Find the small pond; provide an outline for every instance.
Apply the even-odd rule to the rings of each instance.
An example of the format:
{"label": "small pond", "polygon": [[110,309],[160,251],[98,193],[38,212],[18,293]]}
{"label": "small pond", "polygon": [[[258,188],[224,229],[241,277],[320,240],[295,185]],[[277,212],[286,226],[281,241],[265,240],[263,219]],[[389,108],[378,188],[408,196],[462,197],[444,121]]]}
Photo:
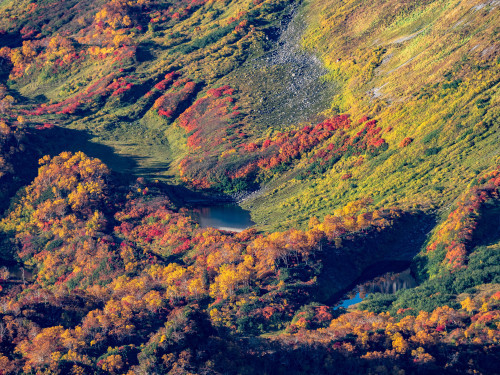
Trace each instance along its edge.
{"label": "small pond", "polygon": [[234,204],[229,204],[225,205],[220,205],[200,207],[191,210],[192,217],[199,222],[202,228],[212,227],[217,229],[236,232],[240,232],[250,227],[255,224],[251,219],[250,212],[243,209],[241,207]]}
{"label": "small pond", "polygon": [[360,302],[372,293],[393,294],[400,290],[411,288],[416,286],[417,284],[410,272],[410,268],[398,273],[390,272],[358,285],[344,296],[338,304],[337,308],[341,307],[346,308]]}

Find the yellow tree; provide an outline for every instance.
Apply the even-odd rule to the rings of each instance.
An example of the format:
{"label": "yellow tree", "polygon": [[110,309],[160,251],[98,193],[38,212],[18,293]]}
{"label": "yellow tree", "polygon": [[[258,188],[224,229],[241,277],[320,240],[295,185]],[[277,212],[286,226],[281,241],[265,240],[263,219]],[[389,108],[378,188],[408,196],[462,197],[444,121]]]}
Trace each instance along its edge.
{"label": "yellow tree", "polygon": [[460,302],[461,306],[461,308],[464,310],[468,312],[466,313],[472,314],[477,308],[476,303],[468,296],[466,299]]}

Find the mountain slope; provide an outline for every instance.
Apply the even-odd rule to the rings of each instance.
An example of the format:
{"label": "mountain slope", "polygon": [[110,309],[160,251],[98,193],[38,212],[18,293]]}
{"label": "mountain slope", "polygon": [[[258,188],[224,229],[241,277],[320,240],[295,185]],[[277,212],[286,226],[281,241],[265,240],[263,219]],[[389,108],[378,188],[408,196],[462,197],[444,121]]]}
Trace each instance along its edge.
{"label": "mountain slope", "polygon": [[[372,195],[378,206],[390,205],[437,207],[453,202],[470,181],[496,163],[498,119],[498,46],[494,43],[498,8],[497,2],[393,3],[340,2],[293,4],[277,1],[253,2],[196,2],[188,5],[181,2],[167,6],[161,2],[147,1],[133,5],[116,1],[101,8],[99,2],[78,3],[82,16],[53,26],[32,23],[42,9],[73,9],[68,3],[48,2],[33,7],[32,13],[12,17],[22,18],[4,26],[7,35],[25,47],[9,52],[14,63],[10,82],[19,93],[40,102],[25,112],[41,120],[86,131],[132,161],[116,168],[145,175],[180,177],[190,185],[233,193],[265,187],[264,194],[246,203],[257,223],[275,227],[274,217],[284,217],[283,227],[303,225],[311,215],[323,216],[345,202]],[[346,140],[343,132],[314,137],[316,122],[335,117],[340,112],[350,114],[353,123],[343,130],[354,139]],[[385,148],[374,153],[370,147],[354,145],[356,135],[368,119],[376,120],[383,133],[367,142]],[[4,3],[5,14],[16,14],[22,8]],[[309,137],[306,141],[291,139],[300,136]],[[223,93],[213,89],[228,86]],[[42,104],[50,98],[54,104]]]}
{"label": "mountain slope", "polygon": [[[60,0],[18,1],[0,1],[0,209],[6,209],[0,221],[0,374],[208,374],[281,373],[494,374],[499,360],[500,320],[500,243],[499,50],[498,39],[499,1],[223,0]],[[199,202],[216,204],[231,201],[249,209],[256,226],[238,233],[200,226],[189,210]],[[370,293],[362,302],[347,309],[337,306],[356,283],[408,267],[416,285],[390,294]]]}

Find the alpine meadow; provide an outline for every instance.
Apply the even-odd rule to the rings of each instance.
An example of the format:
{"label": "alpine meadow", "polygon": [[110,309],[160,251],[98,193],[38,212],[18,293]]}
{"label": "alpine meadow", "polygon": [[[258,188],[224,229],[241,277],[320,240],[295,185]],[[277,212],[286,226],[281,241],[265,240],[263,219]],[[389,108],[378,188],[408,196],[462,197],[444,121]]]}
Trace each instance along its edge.
{"label": "alpine meadow", "polygon": [[316,374],[419,375],[499,374],[500,355],[500,0],[0,0],[0,375],[135,375]]}

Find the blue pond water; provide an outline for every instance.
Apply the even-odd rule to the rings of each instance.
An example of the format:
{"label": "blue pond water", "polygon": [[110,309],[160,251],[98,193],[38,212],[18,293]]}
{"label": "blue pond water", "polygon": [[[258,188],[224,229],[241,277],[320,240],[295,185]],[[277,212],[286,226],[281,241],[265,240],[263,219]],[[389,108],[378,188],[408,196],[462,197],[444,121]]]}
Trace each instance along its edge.
{"label": "blue pond water", "polygon": [[344,299],[339,305],[338,307],[346,308],[350,306],[358,303],[362,301],[363,299],[360,295],[359,291],[354,297],[348,299]]}
{"label": "blue pond water", "polygon": [[390,272],[358,285],[352,290],[338,303],[337,308],[347,308],[352,305],[356,304],[360,302],[372,293],[393,294],[400,290],[411,288],[417,285],[416,281],[412,276],[410,270],[408,269],[398,273]]}
{"label": "blue pond water", "polygon": [[255,224],[251,219],[249,211],[247,211],[236,205],[222,205],[202,207],[196,208],[191,211],[193,218],[199,222],[202,228],[212,227],[217,229],[238,232],[240,232],[250,227]]}

